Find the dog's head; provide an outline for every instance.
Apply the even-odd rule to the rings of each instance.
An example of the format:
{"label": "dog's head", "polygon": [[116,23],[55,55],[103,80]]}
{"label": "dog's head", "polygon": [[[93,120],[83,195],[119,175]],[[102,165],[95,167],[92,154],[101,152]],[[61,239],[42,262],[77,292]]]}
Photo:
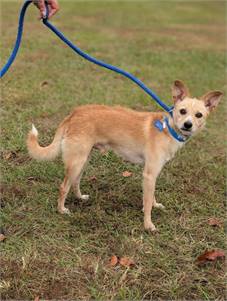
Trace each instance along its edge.
{"label": "dog's head", "polygon": [[176,80],[174,83],[172,90],[172,94],[174,103],[173,116],[174,125],[182,134],[186,136],[190,136],[194,134],[204,127],[206,119],[209,114],[218,104],[223,94],[221,91],[211,91],[199,98],[193,98],[191,97],[187,88],[182,81]]}

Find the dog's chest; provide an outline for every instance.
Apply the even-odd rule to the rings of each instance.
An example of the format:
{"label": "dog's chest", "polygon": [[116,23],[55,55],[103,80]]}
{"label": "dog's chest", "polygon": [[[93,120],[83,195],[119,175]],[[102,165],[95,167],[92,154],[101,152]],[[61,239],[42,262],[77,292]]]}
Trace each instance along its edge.
{"label": "dog's chest", "polygon": [[175,155],[179,148],[181,148],[183,145],[184,144],[179,142],[175,141],[177,142],[171,143],[169,144],[164,153],[164,161],[165,163],[171,160]]}

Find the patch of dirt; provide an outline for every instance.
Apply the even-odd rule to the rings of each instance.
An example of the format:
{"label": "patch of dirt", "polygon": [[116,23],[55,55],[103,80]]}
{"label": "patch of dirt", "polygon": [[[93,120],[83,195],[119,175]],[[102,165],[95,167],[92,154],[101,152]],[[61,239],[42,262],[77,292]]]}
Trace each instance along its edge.
{"label": "patch of dirt", "polygon": [[29,299],[34,296],[38,296],[42,299],[72,299],[72,291],[75,298],[75,293],[78,298],[84,296],[90,297],[88,294],[86,285],[89,278],[94,277],[95,269],[94,263],[98,261],[88,255],[81,258],[81,262],[79,265],[68,267],[59,267],[56,262],[31,258],[31,261],[25,266],[23,266],[23,261],[9,260],[2,260],[1,267],[2,265],[2,276],[7,284],[9,282],[9,286],[4,289],[2,295],[2,299]]}
{"label": "patch of dirt", "polygon": [[5,150],[7,151],[1,151],[0,154],[1,159],[14,163],[15,165],[19,165],[24,164],[30,161],[31,161],[31,159],[28,154],[25,154],[17,150],[13,151]]}
{"label": "patch of dirt", "polygon": [[0,203],[1,208],[4,208],[7,202],[8,202],[12,200],[12,202],[15,198],[20,199],[24,198],[28,195],[27,194],[26,190],[18,185],[13,185],[1,184],[0,187],[1,202]]}

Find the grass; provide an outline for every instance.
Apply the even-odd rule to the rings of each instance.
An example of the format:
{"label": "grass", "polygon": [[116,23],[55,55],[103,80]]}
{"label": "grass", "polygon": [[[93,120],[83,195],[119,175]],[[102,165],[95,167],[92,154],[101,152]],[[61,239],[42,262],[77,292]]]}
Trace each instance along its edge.
{"label": "grass", "polygon": [[[167,206],[165,211],[153,210],[152,217],[160,232],[155,235],[147,234],[143,228],[141,178],[142,168],[124,162],[111,153],[105,156],[94,153],[82,181],[82,191],[91,195],[89,201],[77,201],[71,193],[66,203],[72,212],[71,216],[61,216],[56,211],[58,188],[64,174],[62,160],[45,163],[29,159],[24,141],[33,121],[40,132],[41,142],[47,144],[51,141],[57,125],[75,106],[88,103],[103,103],[111,105],[123,105],[141,110],[157,110],[155,104],[134,84],[118,75],[95,66],[81,59],[59,41],[50,31],[37,21],[37,11],[32,6],[27,13],[21,50],[13,66],[1,81],[2,101],[1,111],[2,201],[1,221],[7,238],[2,244],[1,268],[2,272],[1,283],[2,299],[33,299],[36,295],[43,299],[150,300],[221,300],[225,300],[224,266],[222,261],[198,267],[194,261],[205,249],[225,248],[225,238],[223,228],[213,228],[206,223],[211,216],[223,221],[225,217],[225,151],[224,139],[226,131],[224,124],[226,120],[224,99],[210,118],[206,130],[190,141],[164,169],[157,182],[157,199]],[[52,20],[71,40],[90,53],[108,62],[119,66],[133,73],[143,80],[170,104],[171,100],[170,87],[173,81],[178,78],[186,82],[195,96],[199,96],[212,89],[226,90],[224,73],[226,45],[225,40],[225,3],[221,1],[144,1],[100,2],[60,1],[62,11]],[[1,65],[6,61],[14,42],[17,25],[16,19],[21,3],[10,1],[2,1],[1,34]],[[112,254],[132,257],[136,264],[134,268],[108,267],[108,260]],[[123,170],[133,171],[133,177],[122,178]],[[93,175],[97,177],[96,181],[90,180]]]}

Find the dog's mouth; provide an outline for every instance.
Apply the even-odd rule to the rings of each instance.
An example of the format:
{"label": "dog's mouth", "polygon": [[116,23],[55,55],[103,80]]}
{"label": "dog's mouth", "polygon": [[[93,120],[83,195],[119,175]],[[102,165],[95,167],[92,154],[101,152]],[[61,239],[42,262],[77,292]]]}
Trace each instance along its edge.
{"label": "dog's mouth", "polygon": [[183,135],[188,136],[192,135],[192,129],[190,129],[192,128],[188,129],[184,127],[180,128],[180,130],[181,131]]}
{"label": "dog's mouth", "polygon": [[181,128],[182,131],[191,132],[191,128],[189,129],[188,129],[184,127]]}

